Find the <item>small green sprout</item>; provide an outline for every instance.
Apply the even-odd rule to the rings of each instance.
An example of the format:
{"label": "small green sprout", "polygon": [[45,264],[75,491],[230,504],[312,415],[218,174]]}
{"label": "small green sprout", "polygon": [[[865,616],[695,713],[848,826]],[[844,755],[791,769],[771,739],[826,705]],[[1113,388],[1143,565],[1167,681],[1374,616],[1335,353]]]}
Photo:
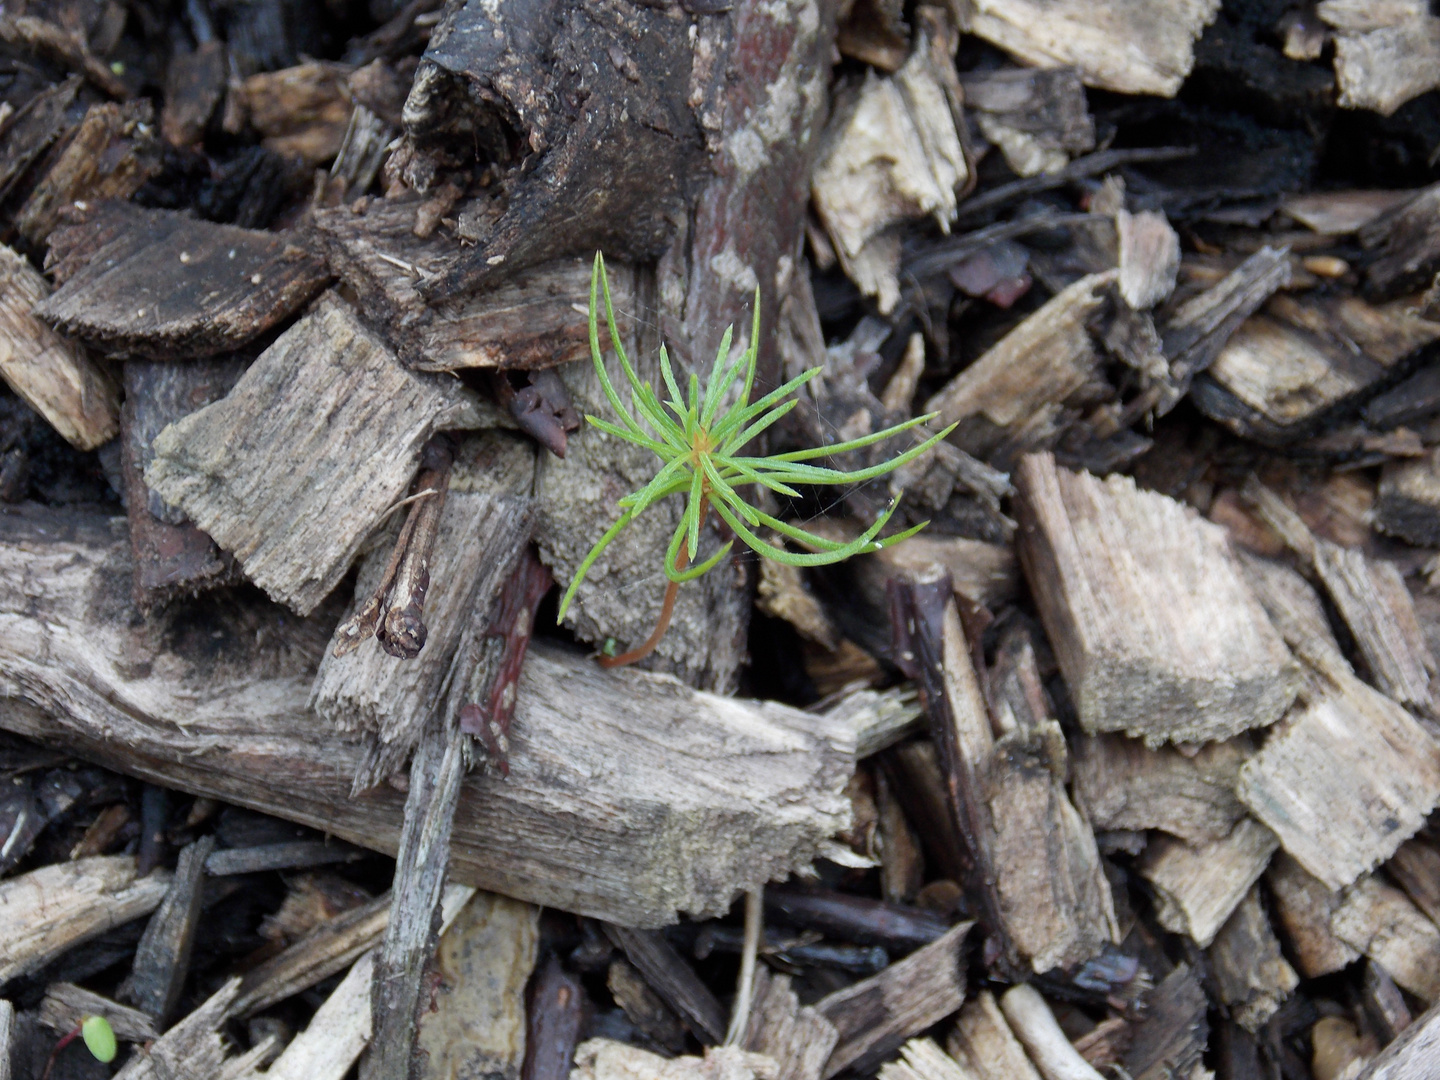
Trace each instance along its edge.
{"label": "small green sprout", "polygon": [[117,1038],[109,1022],[101,1015],[88,1015],[72,1030],[59,1040],[51,1051],[41,1075],[41,1080],[49,1080],[59,1054],[77,1038],[81,1038],[89,1051],[101,1063],[108,1064],[114,1061],[118,1052]]}
{"label": "small green sprout", "polygon": [[[586,415],[587,422],[608,434],[652,451],[662,463],[654,478],[640,490],[618,500],[623,512],[583,559],[560,604],[558,618],[562,622],[583,578],[606,547],[637,517],[661,499],[680,494],[687,500],[663,562],[669,584],[657,629],[642,646],[620,656],[601,657],[605,667],[631,663],[652,651],[669,625],[678,585],[711,571],[732,550],[733,539],[698,565],[688,565],[697,558],[700,530],[712,508],[740,541],[758,554],[787,565],[805,567],[832,564],[859,553],[880,550],[916,534],[926,522],[884,538],[879,536],[898,506],[895,500],[863,534],[846,544],[830,540],[773,517],[744,501],[736,487],[754,483],[790,498],[800,495],[794,485],[845,485],[866,481],[889,473],[929,450],[953,430],[954,424],[890,460],[868,468],[846,471],[811,465],[807,461],[869,446],[934,419],[936,414],[924,415],[868,435],[836,444],[761,457],[741,455],[742,448],[800,404],[790,395],[822,371],[813,368],[751,403],[760,334],[760,296],[757,288],[750,344],[739,358],[728,364],[733,327],[724,331],[707,386],[702,395],[698,375],[690,374],[687,399],[678,386],[666,349],[662,345],[658,359],[669,398],[663,405],[649,383],[640,380],[620,341],[602,255],[597,252],[593,265],[589,312],[589,338],[594,366],[603,392],[620,423]],[[598,338],[598,299],[602,290],[610,340],[631,389],[634,412],[626,410],[609,377]],[[797,554],[766,541],[756,532],[764,526],[813,550]],[[736,379],[743,379],[737,401],[721,408]]]}
{"label": "small green sprout", "polygon": [[116,1036],[109,1022],[102,1016],[92,1015],[85,1018],[81,1025],[82,1038],[86,1046],[98,1061],[108,1064],[114,1060],[118,1051]]}

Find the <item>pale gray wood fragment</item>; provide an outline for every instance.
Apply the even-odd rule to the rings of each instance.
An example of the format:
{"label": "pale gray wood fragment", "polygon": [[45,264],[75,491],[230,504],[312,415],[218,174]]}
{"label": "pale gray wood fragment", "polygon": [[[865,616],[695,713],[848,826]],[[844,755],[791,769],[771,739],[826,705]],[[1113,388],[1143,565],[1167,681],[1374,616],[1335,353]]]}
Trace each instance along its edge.
{"label": "pale gray wood fragment", "polygon": [[110,1024],[117,1038],[122,1041],[143,1042],[157,1038],[159,1034],[151,1017],[142,1011],[122,1005],[97,993],[69,983],[55,983],[48,987],[38,1010],[38,1019],[41,1024],[63,1035],[74,1029],[89,1015],[103,1016]]}
{"label": "pale gray wood fragment", "polygon": [[168,502],[177,506],[239,561],[252,581],[302,614],[308,614],[334,588],[385,511],[404,495],[426,440],[438,430],[478,425],[481,417],[473,397],[454,380],[408,372],[343,299],[329,292],[260,356],[226,397],[172,424],[154,440],[156,458],[145,472],[146,483]]}
{"label": "pale gray wood fragment", "polygon": [[1167,836],[1150,842],[1140,863],[1139,873],[1155,887],[1158,922],[1169,931],[1186,934],[1202,947],[1209,947],[1217,933],[1264,871],[1279,842],[1270,830],[1250,818],[1243,818],[1226,838],[1194,846]]}
{"label": "pale gray wood fragment", "polygon": [[755,995],[744,1045],[745,1049],[768,1056],[776,1062],[778,1070],[775,1080],[821,1080],[824,1067],[839,1038],[835,1026],[813,1006],[801,1006],[798,996],[792,988],[790,976],[773,972],[762,966],[756,973]]}
{"label": "pale gray wood fragment", "polygon": [[1435,1005],[1420,1017],[1398,1038],[1373,1060],[1359,1076],[1358,1080],[1432,1080],[1435,1074],[1435,1066],[1440,1057],[1440,1005]]}

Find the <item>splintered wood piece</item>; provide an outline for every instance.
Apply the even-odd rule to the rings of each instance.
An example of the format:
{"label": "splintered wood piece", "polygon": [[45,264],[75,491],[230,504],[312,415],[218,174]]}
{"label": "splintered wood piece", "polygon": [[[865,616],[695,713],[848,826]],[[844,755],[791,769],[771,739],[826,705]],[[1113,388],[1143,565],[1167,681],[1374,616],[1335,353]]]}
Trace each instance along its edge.
{"label": "splintered wood piece", "polygon": [[48,987],[39,1008],[37,1018],[41,1024],[62,1034],[69,1032],[81,1024],[86,1016],[97,1015],[106,1018],[119,1041],[144,1042],[157,1038],[159,1033],[151,1016],[137,1009],[129,1008],[99,994],[70,983],[54,983]]}
{"label": "splintered wood piece", "polygon": [[971,1074],[953,1058],[946,1054],[931,1038],[911,1040],[900,1048],[901,1060],[890,1062],[881,1067],[878,1075],[881,1080],[973,1080]]}
{"label": "splintered wood piece", "polygon": [[1260,898],[1258,886],[1253,886],[1217,935],[1208,952],[1211,973],[1217,985],[1221,1002],[1228,1008],[1233,1019],[1248,1031],[1257,1032],[1298,985],[1299,978],[1282,955],[1279,941],[1272,930]]}
{"label": "splintered wood piece", "polygon": [[1365,271],[1364,286],[1366,294],[1374,300],[1390,300],[1426,286],[1440,267],[1440,183],[1422,189],[1401,205],[1379,215],[1360,229],[1359,237],[1363,246],[1376,252]]}
{"label": "splintered wood piece", "polygon": [[1332,917],[1332,929],[1337,936],[1382,966],[1399,985],[1431,1005],[1440,999],[1440,929],[1417,908],[1402,891],[1368,875],[1346,890]]}
{"label": "splintered wood piece", "polygon": [[679,1018],[649,986],[642,975],[630,964],[621,958],[610,961],[607,973],[606,988],[632,1025],[647,1039],[672,1054],[682,1054],[688,1043],[687,1028]]}
{"label": "splintered wood piece", "polygon": [[1104,480],[1058,468],[1050,454],[1023,458],[1018,474],[1022,563],[1085,732],[1123,731],[1148,742],[1221,740],[1273,722],[1286,711],[1298,691],[1299,671],[1242,575],[1222,529],[1203,520],[1184,504],[1138,487],[1130,477],[1112,476]]}
{"label": "splintered wood piece", "polygon": [[956,1026],[947,1040],[947,1049],[956,1060],[969,1068],[978,1080],[1040,1080],[1039,1075],[1008,1023],[993,993],[987,989],[966,1004],[961,1011]]}
{"label": "splintered wood piece", "polygon": [[36,312],[62,330],[113,354],[172,360],[231,352],[290,316],[321,291],[330,276],[322,259],[296,246],[287,235],[213,223],[186,214],[112,202],[94,208],[81,223],[55,230],[51,259],[69,262],[81,252],[85,261]]}
{"label": "splintered wood piece", "polygon": [[147,98],[124,103],[104,103],[91,106],[72,138],[31,193],[15,219],[16,228],[29,244],[40,246],[59,222],[64,209],[75,202],[93,203],[108,199],[127,200],[161,169],[163,155],[153,120],[153,106]]}
{"label": "splintered wood piece", "polygon": [[433,1010],[422,1015],[416,1047],[427,1056],[419,1075],[423,1078],[480,1075],[519,1080],[526,1047],[525,989],[535,966],[539,936],[539,908],[490,893],[477,892],[439,941],[436,962],[440,978],[434,993]]}
{"label": "splintered wood piece", "polygon": [[767,967],[757,969],[754,996],[747,1030],[743,1043],[745,1049],[771,1058],[779,1068],[774,1080],[822,1080],[824,1067],[834,1049],[839,1036],[835,1026],[813,1006],[801,1006],[798,996],[792,988],[790,976],[771,972]]}
{"label": "splintered wood piece", "polygon": [[291,67],[254,74],[245,79],[235,90],[247,114],[249,124],[262,134],[264,146],[285,157],[299,157],[310,167],[319,166],[333,158],[340,148],[351,112],[350,96],[345,84],[352,69],[346,65],[322,61],[311,61]]}
{"label": "splintered wood piece", "polygon": [[474,403],[457,384],[406,371],[346,302],[329,293],[255,361],[227,397],[172,424],[154,440],[155,459],[145,474],[146,483],[168,502],[179,507],[240,562],[250,580],[303,615],[313,610],[345,574],[364,540],[383,513],[401,497],[414,472],[423,444],[437,430],[478,424]]}
{"label": "splintered wood piece", "polygon": [[410,765],[408,791],[397,856],[389,919],[382,944],[376,955],[372,1010],[373,1043],[361,1069],[362,1080],[406,1080],[421,1061],[421,1052],[416,1040],[419,1022],[427,1004],[426,971],[436,949],[435,927],[448,868],[455,810],[464,774],[464,745],[453,720],[434,709],[424,727]]}
{"label": "splintered wood piece", "polygon": [[111,439],[119,429],[119,391],[110,375],[87,356],[79,345],[55,332],[31,312],[49,293],[48,283],[22,256],[0,244],[0,377],[71,444],[82,450],[92,450]]}
{"label": "splintered wood piece", "polygon": [[[372,1038],[372,1015],[370,1006],[376,950],[372,949],[361,955],[311,1019],[309,1026],[292,1040],[264,1073],[244,1075],[237,1080],[344,1080]],[[447,885],[442,898],[440,932],[442,936],[476,891],[464,885]]]}
{"label": "splintered wood piece", "polygon": [[1178,236],[1161,211],[1143,211],[1132,215],[1122,208],[1115,217],[1119,248],[1119,269],[1118,288],[1123,299],[1134,311],[1141,311],[1152,307],[1166,299],[1174,289],[1180,263],[1180,244]]}
{"label": "splintered wood piece", "polygon": [[1247,737],[1204,745],[1191,756],[1170,747],[1149,750],[1142,741],[1114,735],[1070,739],[1074,795],[1094,830],[1161,830],[1194,844],[1224,838],[1247,812],[1233,792],[1239,769],[1253,751]]}
{"label": "splintered wood piece", "polygon": [[242,980],[237,976],[227,981],[197,1008],[155,1041],[137,1049],[116,1076],[117,1080],[164,1080],[179,1076],[219,1076],[227,1065],[240,1075],[249,1070],[238,1060],[228,1061],[228,1041],[219,1030],[231,1014]]}
{"label": "splintered wood piece", "polygon": [[302,991],[347,967],[381,940],[390,917],[390,895],[385,894],[367,903],[344,912],[322,923],[288,948],[247,972],[231,1009],[232,1015],[250,1015]]}
{"label": "splintered wood piece", "polygon": [[960,424],[949,440],[975,456],[997,463],[996,454],[1007,460],[1025,449],[1045,445],[1059,437],[1056,428],[1064,401],[1091,382],[1100,359],[1086,325],[1104,304],[1116,271],[1085,277],[1059,292],[924,403],[924,412],[938,412],[937,424]]}
{"label": "splintered wood piece", "polygon": [[1329,675],[1330,685],[1308,700],[1241,770],[1236,794],[1252,813],[1278,835],[1283,846],[1309,871],[1332,888],[1343,887],[1389,858],[1404,841],[1415,833],[1440,800],[1440,746],[1408,712],[1352,675],[1337,670]]}
{"label": "splintered wood piece", "polygon": [[179,364],[162,361],[132,360],[124,364],[125,401],[121,411],[121,471],[126,493],[126,508],[136,572],[131,581],[136,605],[146,612],[179,596],[192,595],[237,580],[240,576],[232,559],[222,553],[210,537],[194,527],[181,512],[169,506],[143,483],[143,470],[153,458],[152,440],[170,423],[224,396],[244,372],[246,364],[243,359],[216,360],[211,362]]}
{"label": "splintered wood piece", "polygon": [[1426,1080],[1433,1075],[1436,1061],[1440,1058],[1440,1005],[1435,1005],[1419,1018],[1360,1073],[1357,1080]]}
{"label": "splintered wood piece", "polygon": [[[535,369],[589,358],[588,315],[591,260],[570,258],[551,261],[524,270],[482,291],[429,304],[421,292],[423,281],[454,263],[456,249],[453,240],[442,238],[423,239],[414,235],[418,202],[407,200],[375,201],[358,214],[348,206],[315,211],[312,227],[335,273],[357,293],[366,309],[384,325],[403,362],[419,370],[441,371],[465,368]],[[614,309],[622,324],[633,317],[635,273],[623,264],[606,262]]]}
{"label": "splintered wood piece", "polygon": [[1187,964],[1180,964],[1145,997],[1145,1019],[1136,1027],[1134,1041],[1121,1062],[1128,1075],[1137,1080],[1169,1080],[1176,1077],[1197,1078],[1205,1074],[1195,1072],[1207,1047],[1209,1032],[1207,1016],[1210,1005],[1200,981]]}
{"label": "splintered wood piece", "polygon": [[164,900],[151,918],[138,945],[132,970],[120,994],[154,1019],[161,1031],[171,1023],[189,973],[190,957],[198,928],[204,889],[205,863],[215,844],[214,836],[204,836],[185,847],[180,853],[176,869]]}
{"label": "splintered wood piece", "polygon": [[1341,235],[1355,232],[1384,212],[1391,209],[1413,197],[1415,191],[1375,190],[1342,190],[1308,193],[1289,196],[1282,199],[1281,207],[1284,213],[1317,233]]}
{"label": "splintered wood piece", "polygon": [[694,972],[690,966],[658,932],[632,929],[606,924],[605,933],[620,947],[661,999],[680,1016],[699,1040],[707,1044],[720,1043],[727,1032],[725,1013],[719,1002]]}
{"label": "splintered wood piece", "polygon": [[0,883],[0,983],[36,970],[69,949],[126,922],[149,914],[163,901],[171,881],[168,872],[158,869],[146,877],[138,877],[134,856],[102,856],[46,866]]}
{"label": "splintered wood piece", "polygon": [[1416,545],[1430,547],[1440,546],[1440,450],[1430,449],[1421,458],[1387,462],[1382,472],[1375,505],[1375,521],[1379,529]]}
{"label": "splintered wood piece", "polygon": [[1196,387],[1193,397],[1203,412],[1243,435],[1269,442],[1287,442],[1313,433],[1324,420],[1386,380],[1417,350],[1440,338],[1440,324],[1413,311],[1414,305],[1402,300],[1375,306],[1356,296],[1299,297],[1284,295],[1271,299],[1262,311],[1249,317],[1226,342],[1208,371],[1210,382]]}
{"label": "splintered wood piece", "polygon": [[1406,102],[1440,85],[1440,20],[1422,6],[1406,4],[1376,7],[1369,4],[1357,20],[1353,0],[1332,1],[1317,5],[1318,16],[1335,29],[1334,71],[1339,92],[1338,103],[1342,108],[1369,109],[1388,117]]}
{"label": "splintered wood piece", "polygon": [[1225,839],[1193,846],[1174,838],[1162,837],[1149,843],[1141,862],[1140,874],[1156,888],[1157,921],[1168,930],[1189,935],[1201,948],[1207,947],[1262,873],[1279,843],[1274,833],[1251,818],[1242,819]]}
{"label": "splintered wood piece", "polygon": [[[462,447],[458,470],[474,461],[473,485],[468,478],[460,483],[480,490],[452,490],[446,496],[428,569],[429,587],[424,595],[425,623],[431,628],[419,656],[401,663],[374,641],[364,641],[343,656],[335,656],[345,623],[321,662],[311,694],[311,707],[342,731],[366,734],[373,745],[364,769],[353,778],[356,793],[370,788],[401,767],[419,738],[470,620],[487,616],[529,538],[532,515],[529,498],[505,492],[527,490],[535,452],[523,439],[499,433],[483,436]],[[390,556],[389,545],[382,544],[362,564],[355,592],[357,608],[372,594]]]}
{"label": "splintered wood piece", "polygon": [[70,128],[67,113],[83,83],[80,76],[72,76],[38,93],[15,112],[0,135],[0,199],[5,199],[33,162]]}
{"label": "splintered wood piece", "polygon": [[706,1048],[704,1058],[689,1056],[667,1058],[632,1045],[596,1037],[583,1043],[576,1050],[573,1069],[569,1074],[570,1080],[634,1080],[641,1077],[668,1080],[771,1080],[775,1074],[775,1063],[770,1058],[727,1045]]}
{"label": "splintered wood piece", "polygon": [[999,146],[1013,172],[1024,178],[1054,171],[1069,165],[1070,156],[1095,149],[1095,130],[1079,75],[1072,67],[1048,68],[1003,68],[991,71],[966,73],[962,79],[965,101],[985,138]]}
{"label": "splintered wood piece", "polygon": [[288,869],[306,868],[330,864],[355,861],[364,856],[363,850],[342,842],[328,841],[298,841],[286,843],[264,844],[250,847],[226,849],[212,853],[205,860],[206,874],[218,877]]}
{"label": "splintered wood piece", "polygon": [[1087,85],[1130,94],[1152,94],[1173,98],[1192,66],[1194,43],[1219,10],[1219,0],[1182,0],[1159,13],[1143,0],[1128,0],[1099,6],[1080,0],[1045,3],[1040,0],[976,0],[962,7],[962,26],[1028,64],[1045,68],[1074,65]]}
{"label": "splintered wood piece", "polygon": [[821,999],[814,1008],[835,1026],[839,1039],[825,1066],[823,1076],[829,1078],[849,1067],[860,1069],[889,1055],[907,1039],[956,1011],[964,1002],[965,976],[960,954],[965,939],[974,923],[961,923],[933,943],[892,964],[878,974]]}
{"label": "splintered wood piece", "polygon": [[1000,1007],[1013,1032],[1026,1049],[1030,1057],[1046,1080],[1100,1080],[1100,1075],[1076,1050],[1060,1027],[1044,997],[1026,982],[1010,988],[999,1000]]}
{"label": "splintered wood piece", "polygon": [[1265,876],[1276,903],[1276,914],[1290,946],[1290,952],[1304,977],[1315,978],[1341,970],[1359,957],[1359,951],[1338,937],[1332,929],[1333,915],[1342,902],[1342,895],[1312,875],[1287,852],[1278,852]]}
{"label": "splintered wood piece", "polygon": [[898,301],[899,245],[879,275],[861,272],[871,241],[894,225],[931,216],[945,229],[956,218],[956,191],[969,181],[970,171],[957,127],[961,124],[959,93],[952,66],[957,37],[950,30],[947,42],[939,42],[933,26],[922,24],[910,57],[894,76],[878,78],[869,71],[862,83],[852,83],[840,90],[811,177],[812,204],[848,274],[866,295],[878,296],[880,312],[888,313]]}
{"label": "splintered wood piece", "polygon": [[[849,821],[850,804],[842,792],[854,769],[854,730],[841,721],[783,706],[698,693],[665,676],[599,669],[581,653],[549,643],[533,642],[519,682],[508,778],[471,773],[464,781],[452,842],[452,879],[536,903],[636,926],[662,926],[686,911],[702,917],[727,912],[736,894],[803,869]],[[339,609],[308,621],[252,596],[228,605],[175,605],[146,622],[115,588],[132,571],[127,540],[104,514],[28,506],[0,514],[0,667],[12,676],[1,687],[0,727],[105,763],[124,772],[303,823],[374,850],[396,851],[404,796],[383,786],[364,800],[349,799],[350,780],[364,751],[306,708],[309,686]],[[215,641],[227,642],[224,676],[216,678]],[[48,584],[42,597],[29,585],[39,574]]]}
{"label": "splintered wood piece", "polygon": [[1436,924],[1440,926],[1440,847],[1429,838],[1415,837],[1402,844],[1386,866],[1387,873]]}

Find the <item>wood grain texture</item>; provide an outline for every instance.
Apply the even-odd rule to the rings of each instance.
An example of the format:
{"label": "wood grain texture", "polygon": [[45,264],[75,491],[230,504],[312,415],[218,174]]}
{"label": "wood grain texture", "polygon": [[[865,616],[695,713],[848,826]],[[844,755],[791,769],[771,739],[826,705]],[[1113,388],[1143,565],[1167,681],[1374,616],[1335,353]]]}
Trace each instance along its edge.
{"label": "wood grain texture", "polygon": [[1408,101],[1440,85],[1440,20],[1423,8],[1402,4],[1388,6],[1356,5],[1350,0],[1332,1],[1317,6],[1317,14],[1335,29],[1334,71],[1339,91],[1338,104],[1343,108],[1372,110],[1388,117]]}
{"label": "wood grain texture", "polygon": [[1262,873],[1279,844],[1275,834],[1251,818],[1243,818],[1226,838],[1193,846],[1175,838],[1161,837],[1148,845],[1138,871],[1155,888],[1157,919],[1164,928],[1176,933],[1184,933],[1202,947],[1207,947]]}
{"label": "wood grain texture", "polygon": [[154,1019],[162,1030],[172,1021],[189,973],[191,954],[198,930],[203,898],[206,860],[216,844],[214,836],[204,836],[185,847],[180,853],[166,896],[151,918],[137,947],[135,959],[121,995]]}
{"label": "wood grain texture", "polygon": [[0,983],[38,969],[61,953],[123,923],[149,914],[164,900],[171,876],[161,869],[144,878],[138,877],[134,856],[101,856],[48,866],[0,882]]}
{"label": "wood grain texture", "polygon": [[1148,749],[1142,741],[1114,735],[1071,738],[1072,783],[1076,801],[1095,830],[1136,830],[1157,829],[1195,844],[1227,836],[1246,811],[1233,792],[1240,768],[1253,750],[1247,737],[1203,745],[1193,756],[1169,747]]}
{"label": "wood grain texture", "polygon": [[1022,563],[1084,729],[1090,734],[1118,731],[1145,738],[1146,743],[1224,739],[1273,722],[1285,712],[1298,690],[1298,673],[1286,647],[1243,578],[1222,529],[1200,519],[1191,509],[1160,494],[1139,489],[1129,477],[1113,476],[1104,480],[1058,468],[1049,453],[1025,457],[1018,472]]}
{"label": "wood grain texture", "polygon": [[1253,886],[1222,928],[1207,952],[1211,974],[1218,988],[1220,1000],[1235,1021],[1252,1033],[1257,1032],[1298,986],[1299,978],[1284,957],[1261,900],[1258,886]]}
{"label": "wood grain texture", "polygon": [[[514,897],[634,926],[664,926],[681,912],[724,913],[737,893],[803,868],[850,819],[842,791],[853,770],[854,733],[842,722],[781,706],[700,694],[665,676],[605,671],[571,650],[537,641],[531,649],[519,687],[507,780],[473,773],[465,779],[454,828],[452,878]],[[349,782],[362,751],[306,708],[311,680],[340,610],[307,621],[262,601],[179,603],[148,622],[135,618],[128,593],[131,568],[123,524],[103,517],[31,507],[0,516],[0,726],[145,778],[305,823],[372,849],[395,851],[403,796],[383,787],[361,801],[349,799]]]}
{"label": "wood grain texture", "polygon": [[249,578],[275,598],[308,615],[338,583],[383,512],[404,495],[425,441],[437,430],[479,424],[474,400],[454,382],[408,372],[343,299],[329,293],[260,356],[225,398],[172,424],[153,441],[156,457],[145,473],[146,483],[167,501],[179,507],[240,562]]}
{"label": "wood grain texture", "polygon": [[881,1061],[912,1036],[959,1009],[965,997],[965,977],[960,951],[973,923],[962,923],[951,929],[943,937],[892,964],[878,974],[821,999],[814,1008],[835,1026],[839,1039],[824,1068],[823,1076],[829,1078],[849,1067],[863,1068],[865,1063]]}
{"label": "wood grain texture", "polygon": [[1024,1046],[1046,1080],[1099,1080],[1101,1075],[1078,1053],[1060,1026],[1045,998],[1028,983],[1021,983],[1008,990],[998,1001],[1012,1031]]}
{"label": "wood grain texture", "polygon": [[1312,875],[1291,856],[1283,850],[1276,855],[1266,874],[1266,881],[1274,898],[1277,921],[1284,932],[1293,958],[1304,978],[1314,978],[1341,970],[1360,956],[1360,951],[1336,936],[1332,928],[1332,917],[1342,902],[1341,894]]}
{"label": "wood grain texture", "polygon": [[1331,917],[1331,927],[1336,936],[1381,965],[1399,986],[1420,998],[1428,1005],[1440,1000],[1440,929],[1421,912],[1402,891],[1372,875],[1367,875],[1345,890]]}
{"label": "wood grain texture", "polygon": [[82,450],[96,449],[119,432],[119,390],[113,377],[86,355],[81,346],[55,332],[31,312],[49,293],[48,283],[23,257],[0,244],[0,377],[71,444]]}
{"label": "wood grain texture", "polygon": [[1440,800],[1440,746],[1409,713],[1353,676],[1338,671],[1287,720],[1284,727],[1240,771],[1237,794],[1255,816],[1279,836],[1282,844],[1306,869],[1334,889],[1347,885],[1391,856],[1403,841],[1415,833]]}
{"label": "wood grain texture", "polygon": [[947,1049],[956,1060],[969,1068],[978,1080],[1041,1080],[1039,1075],[1008,1023],[992,991],[984,988],[962,1008],[956,1025],[947,1040]]}
{"label": "wood grain texture", "polygon": [[838,1041],[838,1033],[834,1025],[812,1006],[802,1006],[788,975],[772,972],[762,965],[757,971],[752,1009],[743,1045],[749,1051],[766,1055],[776,1062],[778,1070],[774,1080],[821,1080],[824,1067]]}
{"label": "wood grain texture", "polygon": [[1421,1016],[1360,1073],[1358,1080],[1430,1080],[1435,1074],[1435,1062],[1440,1059],[1440,1005],[1435,1005]]}
{"label": "wood grain texture", "polygon": [[962,26],[1027,63],[1041,67],[1076,66],[1087,85],[1126,93],[1174,96],[1192,66],[1194,42],[1219,11],[1219,0],[1183,0],[1160,11],[1143,0],[1129,0],[1097,7],[1082,0],[1046,4],[1036,0],[973,0],[958,4]]}
{"label": "wood grain texture", "polygon": [[94,207],[81,223],[58,228],[52,241],[51,260],[65,260],[70,251],[84,252],[84,263],[65,276],[64,284],[38,308],[36,313],[62,330],[115,355],[147,357],[171,361],[233,351],[295,313],[322,290],[330,276],[322,258],[298,246],[290,235],[213,223],[182,213],[111,202]]}

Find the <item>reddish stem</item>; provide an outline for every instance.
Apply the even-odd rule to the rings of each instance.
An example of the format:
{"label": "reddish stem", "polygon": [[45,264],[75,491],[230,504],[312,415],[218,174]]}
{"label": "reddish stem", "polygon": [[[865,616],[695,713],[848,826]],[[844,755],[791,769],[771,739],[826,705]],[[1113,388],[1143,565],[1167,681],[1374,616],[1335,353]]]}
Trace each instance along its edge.
{"label": "reddish stem", "polygon": [[53,1048],[48,1058],[44,1069],[39,1080],[48,1080],[56,1063],[57,1058],[61,1051],[81,1035],[83,1030],[83,1022],[60,1039]]}
{"label": "reddish stem", "polygon": [[[636,648],[614,657],[601,656],[598,663],[608,669],[632,664],[649,656],[666,633],[671,622],[680,583],[672,580],[668,584],[659,618],[653,631],[646,641]],[[676,573],[684,570],[689,562],[688,546],[682,542],[675,564]],[[699,509],[700,521],[702,528],[708,515],[708,503],[706,497],[702,495]]]}

